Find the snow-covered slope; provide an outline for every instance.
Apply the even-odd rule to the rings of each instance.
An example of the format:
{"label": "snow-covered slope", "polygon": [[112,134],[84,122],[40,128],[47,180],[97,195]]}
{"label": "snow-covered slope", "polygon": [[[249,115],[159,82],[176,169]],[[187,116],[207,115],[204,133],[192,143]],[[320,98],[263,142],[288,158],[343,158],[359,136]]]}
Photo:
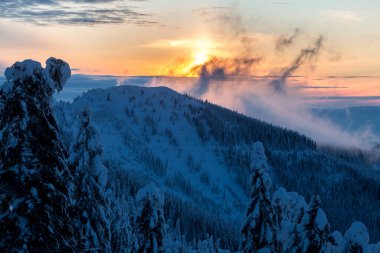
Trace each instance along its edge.
{"label": "snow-covered slope", "polygon": [[[225,203],[225,198],[233,199],[238,205],[234,207],[245,207],[246,197],[240,188],[229,174],[227,168],[222,159],[215,156],[214,149],[219,146],[215,141],[203,146],[196,130],[184,116],[188,106],[196,104],[196,102],[186,98],[165,87],[146,89],[129,86],[110,88],[106,91],[102,90],[93,90],[74,103],[75,109],[90,105],[93,114],[93,119],[101,135],[103,146],[108,155],[108,159],[128,164],[134,161],[140,161],[135,164],[130,164],[130,167],[134,166],[140,173],[144,171],[147,176],[159,181],[163,186],[167,179],[173,178],[180,173],[182,179],[190,182],[195,191],[199,191],[199,195],[210,204],[223,207]],[[152,168],[143,157],[150,157],[162,163],[162,167]],[[220,189],[212,190],[213,187],[231,190],[224,192]],[[230,212],[231,216],[239,212]],[[200,198],[198,204],[202,203]]]}
{"label": "snow-covered slope", "polygon": [[321,195],[322,205],[333,228],[345,231],[355,219],[365,223],[373,236],[379,239],[380,233],[375,234],[376,226],[380,226],[380,217],[376,212],[380,207],[380,177],[378,172],[373,172],[360,153],[354,155],[347,152],[318,150],[313,141],[293,131],[286,130],[242,115],[223,108],[182,95],[164,87],[151,88],[131,86],[119,86],[106,89],[91,90],[71,103],[60,102],[56,107],[56,112],[67,141],[70,142],[70,126],[75,124],[74,116],[84,108],[91,108],[93,123],[100,135],[111,177],[118,181],[120,191],[134,195],[139,188],[153,181],[165,192],[165,216],[175,224],[181,212],[181,225],[190,239],[204,238],[207,233],[218,235],[222,240],[222,244],[235,249],[238,243],[238,236],[248,199],[249,186],[248,182],[251,145],[257,141],[263,142],[271,168],[271,172],[276,188],[280,185],[303,194],[308,200],[312,193],[317,192]]}
{"label": "snow-covered slope", "polygon": [[[227,167],[222,156],[216,156],[215,149],[219,147],[215,141],[204,145],[195,128],[184,116],[188,111],[189,106],[200,106],[199,102],[192,100],[164,87],[152,88],[142,88],[130,86],[122,87],[115,87],[105,90],[100,89],[92,90],[73,102],[65,111],[69,124],[74,123],[72,115],[84,108],[90,107],[92,112],[92,120],[94,125],[98,130],[105,153],[111,167],[121,168],[133,175],[135,185],[125,186],[131,190],[137,189],[152,180],[175,199],[179,199],[199,212],[208,211],[216,220],[220,217],[227,217],[237,225],[243,217],[247,198],[241,187],[235,181],[234,175]],[[234,233],[238,233],[239,226],[233,226],[230,230]]]}

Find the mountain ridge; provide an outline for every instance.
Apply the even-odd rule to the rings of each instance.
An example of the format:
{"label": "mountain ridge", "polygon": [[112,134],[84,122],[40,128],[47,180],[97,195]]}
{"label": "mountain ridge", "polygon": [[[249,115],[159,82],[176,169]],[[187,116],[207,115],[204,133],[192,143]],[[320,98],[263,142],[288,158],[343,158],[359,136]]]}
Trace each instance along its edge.
{"label": "mountain ridge", "polygon": [[[245,210],[249,188],[249,173],[250,145],[257,141],[263,142],[271,169],[271,174],[277,187],[284,186],[287,190],[299,192],[309,199],[313,191],[321,193],[322,204],[334,229],[346,230],[353,220],[361,220],[366,224],[375,240],[379,238],[375,225],[380,225],[374,210],[380,206],[373,200],[380,191],[370,176],[366,177],[360,173],[364,168],[370,171],[371,167],[364,158],[343,152],[330,153],[317,148],[314,141],[294,131],[284,129],[240,114],[231,110],[183,95],[165,87],[118,86],[105,89],[90,90],[70,103],[60,102],[56,104],[58,118],[62,127],[73,125],[75,112],[85,107],[90,108],[94,125],[100,135],[100,139],[105,151],[105,160],[110,168],[110,174],[122,173],[131,186],[120,186],[133,195],[142,186],[152,180],[160,186],[166,195],[165,211],[168,219],[174,222],[179,212],[192,208],[198,223],[208,217],[212,221],[209,225],[205,222],[197,233],[199,238],[190,237],[191,231],[185,231],[191,240],[205,238],[206,234],[213,234],[221,237],[223,246],[236,249],[238,243],[236,239]],[[345,194],[358,191],[371,193],[361,203],[371,202],[364,211],[357,208],[344,215],[338,215],[350,203],[359,199],[358,194],[353,194],[352,199],[334,202],[338,194],[347,184],[354,187]],[[188,216],[181,221],[183,227],[195,217]],[[365,180],[370,187],[363,190],[363,183],[359,180]],[[371,210],[371,215],[363,215]],[[304,178],[297,177],[301,172]],[[375,224],[371,229],[370,224]]]}

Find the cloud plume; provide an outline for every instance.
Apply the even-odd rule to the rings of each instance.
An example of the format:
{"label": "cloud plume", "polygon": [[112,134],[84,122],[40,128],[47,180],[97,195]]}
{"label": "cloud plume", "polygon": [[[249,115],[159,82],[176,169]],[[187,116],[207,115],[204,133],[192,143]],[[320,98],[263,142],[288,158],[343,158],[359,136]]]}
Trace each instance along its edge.
{"label": "cloud plume", "polygon": [[229,77],[234,77],[244,75],[250,75],[255,64],[261,60],[258,58],[229,58],[213,57],[208,61],[201,65],[196,66],[190,71],[193,73],[198,73],[199,78],[191,92],[198,96],[201,96],[207,92],[212,81],[221,81],[225,80]]}
{"label": "cloud plume", "polygon": [[296,57],[290,66],[284,70],[279,79],[274,80],[271,82],[271,86],[273,87],[275,91],[280,92],[285,92],[285,87],[287,79],[291,76],[307,61],[311,62],[316,59],[317,55],[318,56],[323,45],[324,38],[323,36],[319,36],[317,40],[315,41],[313,46],[308,48],[302,49],[298,55]]}
{"label": "cloud plume", "polygon": [[276,44],[276,50],[278,51],[282,51],[286,48],[292,45],[297,37],[300,35],[301,31],[301,29],[300,28],[296,28],[291,35],[288,36],[284,35],[281,36],[277,39]]}

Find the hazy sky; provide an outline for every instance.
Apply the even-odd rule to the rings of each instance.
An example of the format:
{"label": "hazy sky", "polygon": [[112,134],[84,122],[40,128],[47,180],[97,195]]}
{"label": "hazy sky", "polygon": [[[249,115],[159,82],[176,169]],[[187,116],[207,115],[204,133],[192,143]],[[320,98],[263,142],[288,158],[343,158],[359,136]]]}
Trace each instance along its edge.
{"label": "hazy sky", "polygon": [[[1,70],[19,60],[31,58],[42,62],[50,56],[59,57],[69,62],[75,73],[125,75],[181,75],[194,65],[204,63],[212,56],[225,57],[240,57],[248,54],[260,60],[250,74],[255,75],[279,75],[283,69],[292,64],[301,50],[310,48],[319,36],[323,36],[323,46],[319,55],[312,60],[304,63],[293,75],[298,75],[298,82],[316,88],[312,90],[313,94],[346,95],[380,95],[380,31],[380,1],[372,0],[320,0],[316,1],[304,0],[281,0],[277,1],[261,0],[230,1],[202,0],[182,1],[170,0],[0,0],[0,66]],[[329,86],[328,90],[317,88]],[[280,39],[285,43],[279,46]]]}

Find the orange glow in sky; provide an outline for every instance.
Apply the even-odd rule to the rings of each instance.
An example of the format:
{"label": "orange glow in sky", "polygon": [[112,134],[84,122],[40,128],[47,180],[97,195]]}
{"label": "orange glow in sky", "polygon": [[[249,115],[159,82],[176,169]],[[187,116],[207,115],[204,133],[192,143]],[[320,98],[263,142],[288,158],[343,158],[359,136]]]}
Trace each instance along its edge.
{"label": "orange glow in sky", "polygon": [[[355,0],[339,1],[311,1],[295,0],[288,4],[277,4],[270,1],[255,0],[249,1],[192,1],[188,2],[167,0],[153,1],[97,1],[85,4],[77,4],[59,0],[53,0],[54,4],[45,3],[23,6],[5,5],[0,14],[0,71],[20,60],[31,58],[42,62],[50,56],[59,57],[69,62],[75,73],[98,75],[104,74],[121,76],[140,75],[158,75],[193,76],[198,74],[190,71],[196,66],[206,63],[213,57],[233,58],[246,56],[248,50],[252,57],[260,58],[253,68],[252,75],[278,75],[291,64],[302,49],[309,47],[318,36],[323,35],[325,39],[320,55],[311,62],[306,62],[294,73],[303,85],[314,86],[329,86],[327,89],[311,89],[306,92],[337,94],[362,95],[380,95],[380,30],[376,28],[380,21],[380,2],[373,2],[366,4]],[[281,38],[289,38],[297,27],[300,32],[294,40],[282,50],[276,50],[276,42]],[[97,10],[103,10],[102,15],[97,16]],[[52,15],[58,11],[61,15]]]}

